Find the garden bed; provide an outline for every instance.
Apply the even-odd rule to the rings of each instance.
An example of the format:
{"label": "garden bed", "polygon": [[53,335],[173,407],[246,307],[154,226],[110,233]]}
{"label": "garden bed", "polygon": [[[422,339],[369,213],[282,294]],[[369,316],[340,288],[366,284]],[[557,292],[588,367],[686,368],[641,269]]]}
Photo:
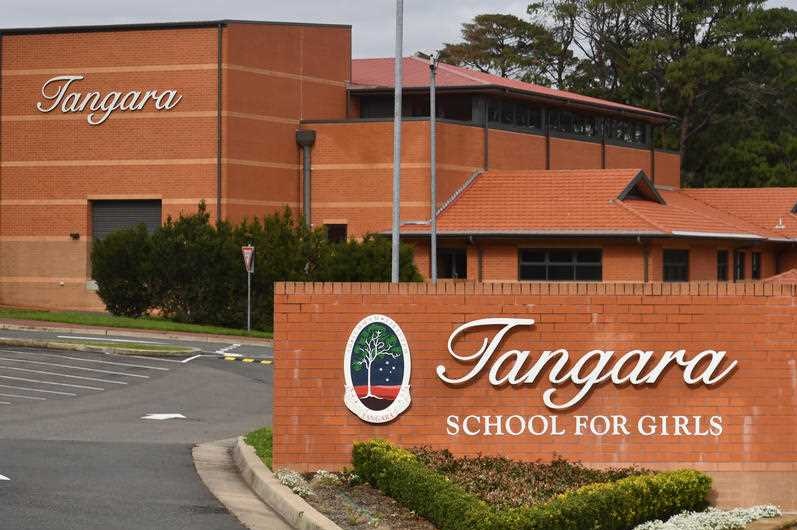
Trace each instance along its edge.
{"label": "garden bed", "polygon": [[414,448],[410,450],[423,464],[443,475],[466,491],[495,506],[503,508],[511,508],[544,503],[556,496],[589,484],[611,482],[633,476],[653,473],[652,471],[636,467],[609,468],[604,470],[589,468],[578,462],[573,462],[557,457],[549,463],[539,462],[520,462],[501,457],[454,457],[448,450],[434,450],[427,448]]}

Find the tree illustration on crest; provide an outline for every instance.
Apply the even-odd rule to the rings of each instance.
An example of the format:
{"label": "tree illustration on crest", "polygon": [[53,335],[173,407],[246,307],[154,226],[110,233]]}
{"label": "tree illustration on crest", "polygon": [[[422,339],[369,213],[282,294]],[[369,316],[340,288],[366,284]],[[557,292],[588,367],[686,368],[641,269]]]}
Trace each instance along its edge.
{"label": "tree illustration on crest", "polygon": [[366,368],[368,377],[367,390],[366,398],[370,397],[378,399],[383,399],[373,394],[371,382],[372,367],[375,361],[383,357],[397,358],[402,355],[402,350],[400,345],[396,336],[390,332],[384,333],[387,329],[377,324],[372,324],[365,329],[359,336],[355,345],[351,363],[353,370],[358,372]]}

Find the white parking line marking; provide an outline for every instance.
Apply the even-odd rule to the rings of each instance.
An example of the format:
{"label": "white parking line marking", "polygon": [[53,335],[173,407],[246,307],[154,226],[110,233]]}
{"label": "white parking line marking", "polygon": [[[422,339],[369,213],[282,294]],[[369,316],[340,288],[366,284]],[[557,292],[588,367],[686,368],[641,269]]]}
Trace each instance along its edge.
{"label": "white parking line marking", "polygon": [[103,391],[103,388],[80,385],[53,382],[37,380],[33,379],[23,378],[8,376],[0,376],[0,378],[5,379],[16,381],[28,382],[40,384],[45,384],[73,388],[86,389],[90,390]]}
{"label": "white parking line marking", "polygon": [[100,338],[96,337],[74,336],[70,335],[67,336],[59,335],[58,338],[89,340],[108,342],[136,343],[147,344],[163,345],[168,343],[142,340],[124,339],[115,339],[104,337]]}
{"label": "white parking line marking", "polygon": [[0,393],[0,396],[10,398],[15,398],[33,400],[41,401],[46,400],[46,398],[21,395],[10,394],[4,393]]}
{"label": "white parking line marking", "polygon": [[[77,361],[90,362],[113,365],[124,366],[154,370],[165,371],[169,371],[170,369],[162,367],[157,367],[144,365],[106,361],[95,359],[90,359],[40,352],[26,352],[0,349],[0,352],[25,354],[34,355],[42,355]],[[161,360],[159,359],[150,359],[153,360]],[[144,357],[136,357],[140,359]]]}
{"label": "white parking line marking", "polygon": [[0,401],[0,405],[11,405],[11,403],[9,402]]}
{"label": "white parking line marking", "polygon": [[109,380],[97,378],[62,374],[54,372],[43,371],[0,365],[3,369],[21,371],[28,373],[34,373],[44,375],[51,375],[59,377],[91,381],[113,384],[123,385],[127,385],[127,382]]}
{"label": "white parking line marking", "polygon": [[37,389],[33,388],[16,386],[1,384],[0,383],[0,387],[21,390],[36,392],[58,395],[71,396],[77,396],[77,394],[58,391]]}
{"label": "white parking line marking", "polygon": [[[235,343],[223,348],[221,348],[214,353],[225,355],[223,354],[228,354],[229,351],[237,348],[241,346],[241,344],[239,344]],[[237,356],[237,354],[230,354],[228,355],[233,355]]]}
{"label": "white parking line marking", "polygon": [[11,480],[7,477],[3,475],[0,475],[0,480],[8,481]]}
{"label": "white parking line marking", "polygon": [[[150,361],[154,361],[172,363],[181,363],[181,361],[179,360],[170,359],[154,357],[150,357],[133,355],[124,355],[124,357],[129,358],[133,358],[145,360]],[[169,370],[170,369],[161,368],[149,367],[153,369]],[[112,355],[111,353],[107,355]]]}
{"label": "white parking line marking", "polygon": [[181,419],[188,419],[184,415],[177,413],[156,413],[152,414],[147,414],[140,419],[158,420]]}
{"label": "white parking line marking", "polygon": [[189,362],[197,358],[201,357],[201,355],[195,355],[195,356],[185,359],[181,361],[180,362],[184,364]]}
{"label": "white parking line marking", "polygon": [[66,368],[76,370],[86,371],[131,377],[149,379],[149,376],[138,374],[133,374],[122,372],[104,370],[68,365],[21,359],[15,359],[0,357],[0,360],[4,361],[26,363],[56,367]]}

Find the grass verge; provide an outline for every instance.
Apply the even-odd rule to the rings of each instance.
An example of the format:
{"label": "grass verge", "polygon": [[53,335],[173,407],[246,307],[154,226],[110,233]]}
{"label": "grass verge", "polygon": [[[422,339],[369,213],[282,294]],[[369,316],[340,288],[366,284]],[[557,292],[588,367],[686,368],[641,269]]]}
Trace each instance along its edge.
{"label": "grass verge", "polygon": [[59,342],[95,347],[136,350],[134,351],[155,352],[184,353],[190,353],[197,350],[192,348],[175,345],[142,343],[136,342],[96,341],[90,341],[71,339],[59,339]]}
{"label": "grass verge", "polygon": [[248,433],[243,440],[255,449],[255,451],[258,456],[266,465],[270,470],[272,466],[272,445],[273,441],[272,436],[272,429],[269,427],[265,427]]}
{"label": "grass verge", "polygon": [[170,332],[182,332],[224,335],[245,336],[268,339],[274,337],[271,332],[253,330],[249,332],[245,330],[215,326],[181,323],[161,318],[149,317],[136,318],[115,316],[103,313],[72,311],[51,311],[11,308],[5,307],[0,309],[0,318],[41,321],[93,326],[124,328]]}

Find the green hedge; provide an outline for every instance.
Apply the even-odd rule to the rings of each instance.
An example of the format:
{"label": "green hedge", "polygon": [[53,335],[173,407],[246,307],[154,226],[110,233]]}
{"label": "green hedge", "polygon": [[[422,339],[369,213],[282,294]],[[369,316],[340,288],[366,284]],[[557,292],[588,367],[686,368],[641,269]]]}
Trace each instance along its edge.
{"label": "green hedge", "polygon": [[692,470],[682,470],[630,477],[613,482],[593,484],[562,494],[543,504],[519,508],[498,510],[424,465],[411,453],[382,440],[375,440],[355,444],[353,451],[354,469],[363,479],[435,524],[441,530],[539,530],[555,528],[559,530],[606,529],[629,529],[648,520],[663,519],[681,511],[699,509],[705,506],[711,483],[709,476]]}
{"label": "green hedge", "polygon": [[[241,328],[245,322],[247,284],[241,256],[241,245],[255,245],[255,269],[252,279],[252,327],[257,330],[270,330],[273,322],[274,281],[390,281],[391,244],[388,238],[368,234],[362,240],[333,243],[328,241],[324,228],[311,229],[288,209],[279,214],[246,220],[236,225],[226,222],[213,222],[203,202],[196,213],[169,219],[151,234],[142,226],[117,231],[92,244],[92,275],[99,287],[98,293],[110,312],[116,315],[136,317],[155,310],[164,317],[180,322]],[[400,280],[405,281],[420,281],[421,277],[413,263],[413,248],[402,244],[400,251]]]}

